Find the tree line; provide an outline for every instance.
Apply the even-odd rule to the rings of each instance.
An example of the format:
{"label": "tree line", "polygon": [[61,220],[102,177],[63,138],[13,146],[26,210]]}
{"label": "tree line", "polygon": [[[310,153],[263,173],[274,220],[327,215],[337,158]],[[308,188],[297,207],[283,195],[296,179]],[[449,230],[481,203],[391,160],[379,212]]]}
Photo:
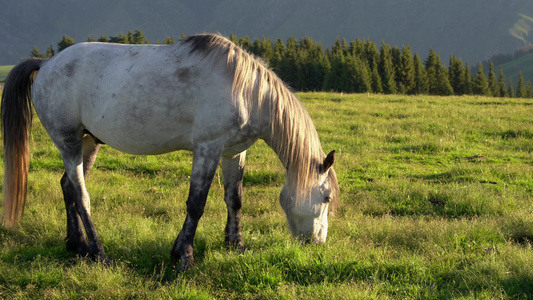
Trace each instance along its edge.
{"label": "tree line", "polygon": [[[424,60],[407,45],[401,47],[389,45],[382,41],[379,46],[367,39],[348,42],[344,39],[337,39],[331,48],[324,48],[322,44],[307,37],[298,40],[292,36],[285,41],[279,38],[273,41],[268,38],[250,40],[247,36],[240,38],[232,34],[228,37],[235,43],[264,60],[283,81],[296,90],[301,91],[329,91],[351,93],[373,93],[414,95],[418,94],[441,95],[479,95],[499,97],[533,98],[533,88],[530,82],[525,83],[521,72],[518,82],[515,86],[510,78],[507,82],[500,66],[497,76],[492,60],[488,62],[487,73],[483,63],[478,63],[475,70],[454,55],[450,56],[448,66],[443,63],[439,55],[434,49],[430,48],[428,55]],[[87,41],[129,44],[149,44],[140,29],[125,35],[121,33],[117,36],[108,37],[104,35],[96,40],[89,36]],[[65,35],[57,46],[57,53],[74,44],[74,39]],[[50,45],[44,55],[34,46],[31,55],[37,57],[51,57],[56,53]],[[167,37],[162,44],[171,44],[175,42],[172,37]],[[185,39],[183,33],[178,40]]]}

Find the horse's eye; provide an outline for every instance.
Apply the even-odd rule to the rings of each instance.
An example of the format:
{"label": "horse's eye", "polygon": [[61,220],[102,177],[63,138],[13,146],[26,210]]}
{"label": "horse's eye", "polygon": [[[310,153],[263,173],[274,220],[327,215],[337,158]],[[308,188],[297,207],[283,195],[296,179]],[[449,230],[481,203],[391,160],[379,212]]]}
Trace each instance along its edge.
{"label": "horse's eye", "polygon": [[332,201],[332,197],[331,196],[327,196],[324,200],[324,203],[330,203]]}

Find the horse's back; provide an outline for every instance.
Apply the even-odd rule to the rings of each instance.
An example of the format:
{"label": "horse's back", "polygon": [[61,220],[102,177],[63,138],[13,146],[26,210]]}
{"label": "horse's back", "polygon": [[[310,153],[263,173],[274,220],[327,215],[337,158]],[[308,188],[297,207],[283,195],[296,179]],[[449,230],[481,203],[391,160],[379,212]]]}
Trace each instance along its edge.
{"label": "horse's back", "polygon": [[64,132],[66,128],[82,127],[90,132],[100,140],[121,151],[140,154],[151,154],[168,152],[179,149],[192,149],[196,140],[220,137],[231,133],[235,126],[235,119],[238,115],[232,101],[231,88],[232,79],[228,74],[225,64],[212,64],[198,56],[190,55],[190,49],[181,45],[156,46],[152,45],[123,45],[92,43],[84,43],[69,47],[44,65],[37,76],[34,85],[34,103],[40,118],[51,135],[55,132]]}

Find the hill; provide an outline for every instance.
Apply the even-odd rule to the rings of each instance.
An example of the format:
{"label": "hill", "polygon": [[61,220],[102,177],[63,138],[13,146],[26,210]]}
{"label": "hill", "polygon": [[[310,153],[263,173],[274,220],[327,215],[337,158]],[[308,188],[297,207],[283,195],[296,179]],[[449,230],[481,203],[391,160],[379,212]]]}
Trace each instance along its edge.
{"label": "hill", "polygon": [[[512,78],[513,83],[517,83],[519,79],[519,74],[521,70],[524,77],[525,82],[529,81],[533,82],[533,53],[529,54],[501,65],[500,65],[503,69],[505,75],[507,79],[506,80],[508,83],[509,78]],[[497,65],[496,68],[500,68]]]}
{"label": "hill", "polygon": [[71,36],[78,42],[86,40],[88,36],[113,35],[118,32],[139,29],[154,43],[164,40],[166,36],[178,37],[181,33],[190,34],[201,32],[219,32],[227,35],[233,33],[239,36],[249,35],[251,39],[265,37],[286,39],[291,36],[298,38],[308,36],[328,47],[339,37],[351,40],[358,38],[368,38],[378,43],[383,40],[390,44],[402,46],[409,43],[413,50],[424,57],[431,46],[446,60],[452,54],[472,63],[486,59],[495,54],[512,52],[528,42],[527,16],[533,16],[533,2],[524,0],[474,0],[468,1],[456,0],[438,1],[416,0],[377,0],[369,1],[338,0],[334,3],[317,0],[266,0],[262,1],[224,0],[175,1],[157,0],[147,2],[138,0],[94,1],[69,0],[43,1],[25,0],[7,1],[0,2],[0,65],[13,64],[29,54],[33,45],[43,50],[51,44],[54,48],[63,34]]}

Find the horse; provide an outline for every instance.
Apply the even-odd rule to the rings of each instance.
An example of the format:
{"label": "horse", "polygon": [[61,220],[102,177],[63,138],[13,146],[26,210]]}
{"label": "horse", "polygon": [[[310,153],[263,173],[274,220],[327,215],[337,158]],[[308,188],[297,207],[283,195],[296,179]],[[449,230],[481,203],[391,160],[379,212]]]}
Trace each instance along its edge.
{"label": "horse", "polygon": [[100,43],[77,43],[49,59],[29,58],[15,66],[6,79],[1,104],[5,164],[3,222],[5,227],[14,227],[21,217],[26,200],[29,165],[29,140],[33,109],[61,155],[65,170],[60,182],[66,209],[67,223],[66,248],[95,261],[110,262],[99,239],[91,217],[90,198],[85,186],[85,178],[93,166],[99,147],[104,144],[129,154],[154,155],[179,150],[193,151],[192,169],[184,223],[171,250],[171,261],[182,271],[195,264],[193,253],[193,241],[216,169],[221,165],[224,187],[224,200],[227,206],[227,221],[225,229],[225,243],[245,248],[241,230],[242,188],[246,150],[259,139],[264,140],[275,152],[286,170],[286,181],[280,193],[280,203],[285,213],[289,229],[293,236],[319,244],[325,243],[328,229],[328,212],[338,201],[338,184],[334,170],[335,151],[324,153],[315,127],[307,111],[294,94],[262,61],[221,35],[215,34],[201,34],[188,37],[179,43],[168,45],[127,45]]}

